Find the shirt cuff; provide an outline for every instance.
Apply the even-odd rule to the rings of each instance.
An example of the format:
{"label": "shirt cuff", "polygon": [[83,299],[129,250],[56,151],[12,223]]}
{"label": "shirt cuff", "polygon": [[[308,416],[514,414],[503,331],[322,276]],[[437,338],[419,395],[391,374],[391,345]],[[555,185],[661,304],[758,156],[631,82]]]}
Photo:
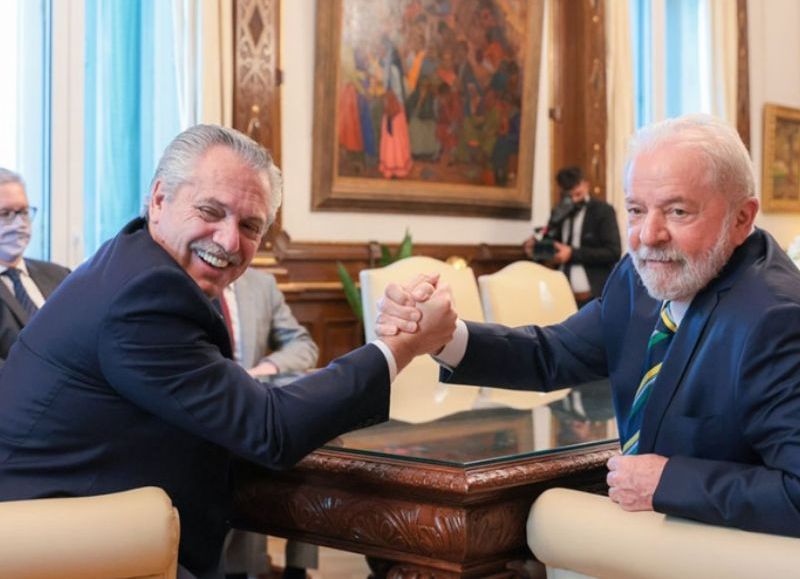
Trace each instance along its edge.
{"label": "shirt cuff", "polygon": [[469,334],[466,324],[459,318],[456,322],[456,328],[452,339],[442,350],[439,354],[433,357],[438,363],[451,370],[460,364],[465,354],[468,340]]}
{"label": "shirt cuff", "polygon": [[383,354],[386,359],[389,372],[389,382],[392,383],[396,377],[398,372],[395,358],[389,347],[380,339],[374,339],[371,343],[375,345]]}

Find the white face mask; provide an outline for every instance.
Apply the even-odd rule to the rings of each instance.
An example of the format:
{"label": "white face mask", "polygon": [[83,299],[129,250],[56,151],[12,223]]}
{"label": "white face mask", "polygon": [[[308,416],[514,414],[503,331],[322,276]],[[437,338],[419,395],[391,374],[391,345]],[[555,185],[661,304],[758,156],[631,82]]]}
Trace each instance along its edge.
{"label": "white face mask", "polygon": [[24,252],[29,242],[31,235],[31,225],[30,221],[18,215],[11,224],[0,228],[0,261],[10,264],[13,264]]}

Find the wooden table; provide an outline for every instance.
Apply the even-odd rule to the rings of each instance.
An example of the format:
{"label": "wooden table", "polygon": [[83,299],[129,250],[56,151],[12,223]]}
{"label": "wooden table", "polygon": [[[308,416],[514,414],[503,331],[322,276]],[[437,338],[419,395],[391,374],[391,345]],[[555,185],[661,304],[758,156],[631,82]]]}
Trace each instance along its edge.
{"label": "wooden table", "polygon": [[238,466],[235,499],[236,524],[255,531],[366,554],[376,577],[410,578],[437,577],[514,577],[506,566],[509,561],[531,558],[526,546],[525,523],[531,503],[546,487],[559,486],[605,492],[605,461],[619,450],[607,409],[594,416],[583,407],[576,413],[566,398],[535,409],[490,408],[472,410],[424,424],[391,422],[351,433],[308,456],[289,472],[271,472],[245,462]]}

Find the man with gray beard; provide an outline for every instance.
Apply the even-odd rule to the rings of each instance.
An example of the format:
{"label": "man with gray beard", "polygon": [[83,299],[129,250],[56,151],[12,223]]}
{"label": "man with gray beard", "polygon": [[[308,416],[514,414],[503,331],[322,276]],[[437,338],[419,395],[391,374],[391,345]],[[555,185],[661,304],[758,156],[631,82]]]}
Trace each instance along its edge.
{"label": "man with gray beard", "polygon": [[[713,524],[800,537],[800,272],[769,234],[753,226],[758,209],[752,163],[735,130],[708,116],[686,116],[644,128],[633,138],[626,167],[625,182],[629,253],[611,275],[601,297],[558,326],[513,328],[459,321],[454,338],[438,355],[444,381],[547,391],[606,377],[610,378],[623,453],[608,460],[609,497],[626,510],[651,510]],[[410,291],[417,297],[434,289],[430,283],[412,287],[390,286],[381,305],[380,335],[413,330],[418,315]]]}

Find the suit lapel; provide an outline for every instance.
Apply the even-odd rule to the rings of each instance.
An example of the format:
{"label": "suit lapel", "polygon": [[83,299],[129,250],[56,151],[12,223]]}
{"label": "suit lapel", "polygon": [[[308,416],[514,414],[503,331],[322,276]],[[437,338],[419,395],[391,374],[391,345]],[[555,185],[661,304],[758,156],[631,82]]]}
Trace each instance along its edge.
{"label": "suit lapel", "polygon": [[60,283],[61,279],[57,279],[48,272],[45,268],[41,267],[40,262],[25,259],[27,271],[46,300],[52,293]]}
{"label": "suit lapel", "polygon": [[0,297],[9,309],[14,317],[21,326],[24,326],[29,321],[29,317],[26,311],[22,307],[14,295],[4,282],[0,282]]}
{"label": "suit lapel", "polygon": [[581,245],[584,246],[585,237],[587,232],[592,232],[595,228],[594,222],[596,214],[595,209],[597,205],[595,201],[592,199],[587,202],[581,232]]}

